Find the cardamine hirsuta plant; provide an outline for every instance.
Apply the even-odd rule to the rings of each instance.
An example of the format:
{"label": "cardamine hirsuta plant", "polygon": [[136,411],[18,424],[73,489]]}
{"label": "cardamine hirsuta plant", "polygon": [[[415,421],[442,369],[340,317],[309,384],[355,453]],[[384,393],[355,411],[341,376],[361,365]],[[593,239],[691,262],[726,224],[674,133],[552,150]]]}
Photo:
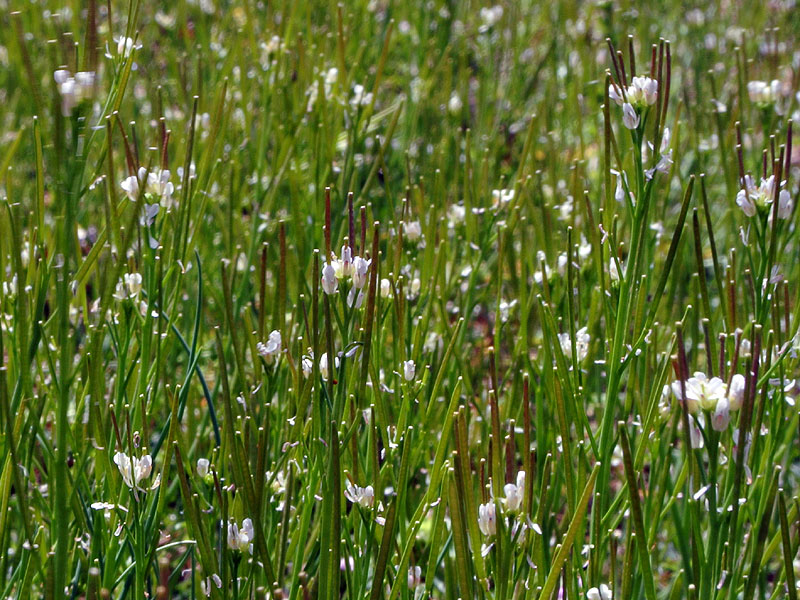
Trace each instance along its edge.
{"label": "cardamine hirsuta plant", "polygon": [[627,2],[455,2],[194,0],[190,2],[37,0],[3,4],[0,38],[0,589],[3,598],[310,600],[797,599],[800,570],[800,233],[800,151],[793,137],[800,111],[800,27],[795,2],[633,5]]}

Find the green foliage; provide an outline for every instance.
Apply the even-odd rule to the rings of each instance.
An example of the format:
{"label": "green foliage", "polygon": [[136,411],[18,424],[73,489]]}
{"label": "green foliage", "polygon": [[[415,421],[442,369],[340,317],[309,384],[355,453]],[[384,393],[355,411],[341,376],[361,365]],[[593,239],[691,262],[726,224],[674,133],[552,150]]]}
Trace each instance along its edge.
{"label": "green foliage", "polygon": [[791,116],[798,112],[798,27],[792,0],[693,7],[625,2],[364,2],[88,2],[38,0],[7,7],[0,18],[0,466],[0,587],[3,597],[134,598],[442,599],[665,598],[797,598],[800,332],[797,144],[793,144]]}

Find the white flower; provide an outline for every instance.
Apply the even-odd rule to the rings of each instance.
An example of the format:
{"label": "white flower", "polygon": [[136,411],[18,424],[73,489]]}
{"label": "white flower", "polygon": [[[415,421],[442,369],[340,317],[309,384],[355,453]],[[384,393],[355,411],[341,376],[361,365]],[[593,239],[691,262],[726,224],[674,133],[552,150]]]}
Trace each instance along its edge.
{"label": "white flower", "polygon": [[264,358],[269,362],[281,351],[282,343],[282,338],[280,332],[274,329],[269,335],[266,343],[260,342],[257,343],[256,347],[258,354]]}
{"label": "white flower", "polygon": [[371,259],[367,260],[361,257],[356,257],[353,262],[352,275],[353,285],[360,290],[367,283],[367,276],[371,263]]}
{"label": "white flower", "polygon": [[631,81],[631,85],[627,88],[626,93],[628,97],[628,102],[640,106],[650,106],[654,104],[657,98],[658,84],[656,80],[646,76],[634,76]]}
{"label": "white flower", "polygon": [[671,403],[670,398],[671,390],[670,386],[665,384],[662,389],[662,394],[658,406],[659,415],[662,421],[666,421],[671,415]]}
{"label": "white flower", "polygon": [[449,207],[447,211],[448,225],[449,228],[453,228],[457,225],[464,222],[466,213],[466,208],[462,205],[458,204],[454,204]]}
{"label": "white flower", "polygon": [[419,294],[421,287],[421,282],[419,278],[415,276],[411,281],[407,289],[406,299],[410,301],[415,299]]}
{"label": "white flower", "polygon": [[254,527],[251,519],[247,518],[243,520],[241,528],[238,527],[235,521],[231,520],[228,525],[227,532],[227,542],[230,549],[242,552],[249,551],[252,555],[252,543],[255,537]]}
{"label": "white flower", "polygon": [[347,297],[347,304],[350,308],[354,308],[358,309],[362,307],[364,296],[363,291],[354,286],[350,288]]}
{"label": "white flower", "polygon": [[520,470],[517,475],[516,484],[511,483],[505,484],[504,488],[505,502],[506,509],[511,512],[517,511],[521,507],[524,498],[525,482],[526,474],[524,470]]}
{"label": "white flower", "polygon": [[347,245],[343,245],[341,249],[341,254],[342,258],[338,261],[335,261],[337,270],[336,274],[339,279],[350,277],[353,272],[353,260],[351,247]]}
{"label": "white flower", "polygon": [[479,31],[484,32],[499,22],[503,15],[503,8],[500,4],[490,7],[484,7],[480,9],[480,16],[483,24],[479,27]]}
{"label": "white flower", "polygon": [[140,192],[141,186],[144,185],[144,191],[152,197],[159,199],[161,205],[165,208],[170,208],[172,201],[172,194],[174,191],[174,185],[169,181],[170,177],[170,171],[165,169],[160,169],[150,172],[144,167],[140,167],[138,171],[137,175],[132,175],[123,180],[121,184],[122,189],[126,192],[127,197],[132,201],[137,201]]}
{"label": "white flower", "polygon": [[54,71],[54,79],[58,86],[59,92],[62,98],[62,114],[65,116],[70,116],[75,108],[84,101],[91,98],[95,82],[95,72],[77,72],[73,77],[69,70],[62,69]]}
{"label": "white flower", "polygon": [[481,531],[486,537],[491,536],[496,534],[496,508],[494,502],[491,501],[487,503],[479,505],[478,523]]}
{"label": "white flower", "polygon": [[713,429],[719,432],[724,431],[727,427],[730,420],[730,406],[728,398],[722,396],[718,400],[712,416],[711,422]]}
{"label": "white flower", "polygon": [[[327,381],[329,373],[328,357],[327,353],[323,353],[320,358],[319,363],[319,367],[320,373],[323,379]],[[334,360],[334,368],[339,368],[339,359],[337,355]]]}
{"label": "white flower", "polygon": [[639,116],[635,108],[631,104],[627,102],[623,104],[623,125],[627,128],[632,130],[637,128],[639,124],[640,120]]}
{"label": "white flower", "polygon": [[116,39],[117,43],[117,51],[119,56],[126,58],[131,55],[132,52],[141,48],[142,44],[133,42],[135,41],[131,38],[123,36]]}
{"label": "white flower", "polygon": [[366,508],[371,508],[374,504],[374,490],[372,486],[361,487],[348,482],[344,492],[346,499],[355,504],[358,504]]}
{"label": "white flower", "polygon": [[338,292],[338,280],[336,275],[334,266],[330,262],[326,262],[322,269],[322,286],[325,294],[332,295]]}
{"label": "white flower", "polygon": [[409,567],[407,579],[409,589],[413,590],[421,584],[421,579],[422,571],[420,566],[412,566],[414,567]]}
{"label": "white flower", "polygon": [[3,296],[15,296],[18,290],[18,281],[17,276],[18,275],[14,274],[10,281],[4,281],[2,285]]}
{"label": "white flower", "polygon": [[602,584],[598,587],[593,587],[588,590],[586,596],[587,600],[612,600],[612,592],[608,585]]}
{"label": "white flower", "polygon": [[752,102],[763,107],[774,104],[779,97],[780,93],[780,83],[777,79],[770,82],[760,81],[749,81],[747,85],[748,96]]}
{"label": "white flower", "polygon": [[657,98],[658,86],[658,82],[650,77],[643,76],[635,77],[632,78],[630,86],[626,87],[623,95],[621,86],[612,83],[609,87],[609,98],[624,108],[624,104],[630,104],[637,108],[643,108],[653,105]]}
{"label": "white flower", "polygon": [[199,458],[197,461],[197,466],[196,466],[198,477],[204,478],[209,474],[210,461],[205,458]]}
{"label": "white flower", "polygon": [[731,380],[728,390],[728,399],[731,411],[735,411],[740,409],[743,403],[745,388],[745,377],[740,374],[734,374]]}
{"label": "white flower", "polygon": [[128,294],[130,297],[134,297],[138,295],[142,288],[142,278],[141,273],[126,273],[123,278],[124,282],[127,287]]}
{"label": "white flower", "polygon": [[514,197],[514,189],[495,189],[492,192],[493,207],[500,207],[505,205],[509,203]]}
{"label": "white flower", "polygon": [[221,589],[222,583],[220,576],[215,573],[209,577],[205,579],[201,579],[200,584],[201,592],[208,598],[211,594],[211,586],[213,582],[217,589]]}
{"label": "white flower", "polygon": [[113,297],[121,302],[127,298],[127,292],[126,287],[123,280],[119,280],[115,287],[115,290],[113,294]]}
{"label": "white flower", "polygon": [[403,376],[406,381],[412,381],[415,376],[415,362],[412,360],[408,360],[403,362]]}
{"label": "white flower", "polygon": [[[588,353],[589,344],[591,339],[586,327],[583,327],[575,332],[576,344],[576,353],[579,362],[584,360]],[[569,333],[561,333],[558,336],[562,351],[566,357],[571,358],[572,354],[572,345]]]}
{"label": "white flower", "polygon": [[518,303],[516,299],[509,302],[503,299],[499,304],[499,311],[500,321],[504,323],[508,321],[510,314],[511,309]]}
{"label": "white flower", "polygon": [[170,171],[166,169],[159,169],[154,172],[148,173],[147,186],[146,191],[156,197],[160,198],[160,203],[162,207],[167,208],[171,207],[171,197],[174,190],[173,184],[169,181],[170,177]]}
{"label": "white flower", "polygon": [[302,371],[305,377],[309,377],[313,370],[313,353],[309,348],[309,354],[301,356],[301,365]]}
{"label": "white flower", "polygon": [[[114,463],[117,465],[125,483],[129,488],[142,490],[138,485],[145,479],[149,477],[152,471],[152,459],[149,455],[145,455],[140,458],[135,457],[130,457],[126,454],[122,452],[117,452],[113,458]],[[157,481],[153,487],[157,487]]]}
{"label": "white flower", "polygon": [[[769,210],[775,198],[775,177],[762,178],[760,184],[757,188],[751,176],[745,175],[745,186],[737,192],[736,203],[749,218],[755,216],[758,210]],[[786,189],[780,189],[778,196],[778,219],[788,219],[791,215],[793,204],[790,194]],[[781,182],[782,188],[786,182]]]}
{"label": "white flower", "polygon": [[383,278],[380,284],[380,293],[381,297],[389,299],[393,298],[393,294],[391,281],[389,279]]}
{"label": "white flower", "polygon": [[139,192],[139,183],[137,175],[131,175],[123,180],[121,184],[122,189],[126,192],[128,199],[135,202],[138,198]]}
{"label": "white flower", "polygon": [[697,422],[692,415],[688,415],[689,430],[690,436],[690,444],[692,449],[702,449],[704,446],[704,442],[701,430],[697,423],[704,427],[705,426],[704,419],[702,414],[697,414]]}
{"label": "white flower", "polygon": [[367,90],[360,83],[353,86],[353,95],[350,102],[352,108],[356,109],[360,106],[366,106],[372,103],[373,94],[365,91]]}
{"label": "white flower", "polygon": [[421,238],[422,232],[420,221],[416,220],[418,221],[406,222],[403,223],[403,230],[406,237],[409,241],[416,241]]}
{"label": "white flower", "polygon": [[619,270],[617,266],[617,261],[612,257],[609,263],[609,276],[612,283],[620,281],[620,275]]}
{"label": "white flower", "polygon": [[[611,173],[616,176],[616,184],[614,196],[616,201],[620,203],[623,203],[625,199],[625,187],[629,188],[627,175],[623,170],[622,174],[614,169],[610,169]],[[628,191],[631,204],[635,205],[635,197],[632,191]]]}
{"label": "white flower", "polygon": [[463,104],[458,94],[454,92],[451,96],[448,102],[448,108],[449,112],[453,115],[457,115],[462,111]]}
{"label": "white flower", "polygon": [[[655,172],[668,173],[670,167],[673,163],[672,154],[672,150],[670,147],[670,143],[671,133],[669,128],[665,127],[659,150],[660,157],[655,167],[646,171],[646,177],[648,180],[652,178]],[[648,141],[648,146],[653,150],[652,144]]]}
{"label": "white flower", "polygon": [[[695,372],[693,377],[689,378],[685,383],[685,388],[687,407],[690,413],[695,413],[700,409],[714,411],[716,408],[718,401],[726,396],[727,386],[719,377],[714,377],[709,380],[705,374],[701,372]],[[681,384],[679,380],[672,383],[672,390],[678,400],[681,400]]]}

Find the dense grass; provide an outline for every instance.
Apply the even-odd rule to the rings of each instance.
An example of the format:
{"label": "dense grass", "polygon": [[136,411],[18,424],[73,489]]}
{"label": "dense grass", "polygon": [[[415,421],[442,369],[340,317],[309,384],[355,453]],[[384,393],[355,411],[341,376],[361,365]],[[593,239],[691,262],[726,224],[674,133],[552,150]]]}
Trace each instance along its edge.
{"label": "dense grass", "polygon": [[791,134],[800,77],[799,21],[793,0],[690,5],[616,2],[346,2],[53,2],[41,0],[6,4],[0,19],[0,357],[0,589],[3,597],[422,599],[797,598],[799,524],[800,241],[797,228],[799,153]]}

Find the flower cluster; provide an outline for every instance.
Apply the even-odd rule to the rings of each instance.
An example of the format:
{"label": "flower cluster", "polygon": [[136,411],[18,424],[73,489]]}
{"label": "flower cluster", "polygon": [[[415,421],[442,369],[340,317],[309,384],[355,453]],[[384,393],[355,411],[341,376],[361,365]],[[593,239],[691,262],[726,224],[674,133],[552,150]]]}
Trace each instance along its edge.
{"label": "flower cluster", "polygon": [[[511,483],[505,484],[503,489],[504,495],[502,502],[505,509],[509,513],[516,513],[522,508],[524,497],[526,475],[525,471],[519,471],[515,483]],[[496,504],[492,498],[486,503],[480,504],[478,508],[478,522],[479,528],[485,537],[490,537],[496,535],[497,529],[497,513]]]}
{"label": "flower cluster", "polygon": [[372,261],[359,256],[353,256],[352,249],[349,245],[343,245],[341,251],[341,258],[338,258],[331,252],[331,260],[323,264],[321,280],[323,291],[330,296],[338,292],[339,282],[350,279],[352,283],[348,293],[347,304],[352,308],[360,308],[363,302],[363,288],[366,284],[370,266]]}
{"label": "flower cluster", "polygon": [[262,342],[257,342],[256,349],[258,353],[267,363],[271,363],[280,353],[282,348],[282,340],[281,333],[274,329],[269,335],[266,343]]}
{"label": "flower cluster", "polygon": [[148,172],[146,168],[140,167],[137,174],[128,177],[122,181],[121,186],[130,200],[136,203],[143,185],[144,192],[148,199],[154,199],[158,201],[162,207],[169,208],[172,203],[172,195],[174,191],[174,187],[170,180],[170,171],[166,169],[160,169]]}
{"label": "flower cluster", "polygon": [[[586,327],[582,327],[575,332],[576,350],[577,359],[580,363],[585,359],[588,353],[591,338]],[[558,334],[559,341],[563,354],[570,360],[572,356],[572,341],[568,332]]]}
{"label": "flower cluster", "polygon": [[373,486],[369,485],[365,487],[361,487],[348,482],[344,492],[346,499],[365,508],[369,508],[373,507],[375,498]]}
{"label": "flower cluster", "polygon": [[623,108],[623,125],[629,129],[636,129],[639,125],[641,112],[656,102],[658,90],[658,81],[646,76],[634,76],[629,86],[623,86],[613,83],[609,86],[609,98]]}
{"label": "flower cluster", "polygon": [[[124,483],[132,490],[145,491],[139,484],[151,475],[152,469],[152,458],[148,453],[139,458],[133,456],[129,456],[122,452],[117,452],[113,458],[114,463],[116,464],[123,478]],[[159,486],[160,480],[156,479],[150,489],[154,489]]]}
{"label": "flower cluster", "polygon": [[622,107],[625,103],[629,104],[636,109],[643,109],[654,104],[657,98],[658,84],[656,80],[646,76],[634,76],[631,81],[630,85],[626,87],[612,83],[609,87],[609,97]]}
{"label": "flower cluster", "polygon": [[96,76],[94,72],[87,71],[77,72],[73,76],[69,70],[63,69],[59,69],[54,72],[54,80],[58,86],[58,90],[62,99],[62,114],[65,116],[70,116],[77,105],[80,105],[83,101],[91,98],[95,84]]}
{"label": "flower cluster", "polygon": [[[756,186],[754,180],[750,175],[746,175],[744,185],[737,194],[736,203],[748,217],[753,217],[758,212],[766,211],[771,208],[775,198],[775,176],[771,175],[767,178],[762,178],[760,185]],[[787,219],[791,217],[793,202],[790,194],[786,189],[780,189],[778,193],[778,209],[777,214],[779,219]],[[781,182],[781,188],[786,184]]]}
{"label": "flower cluster", "polygon": [[745,383],[745,377],[740,374],[735,374],[731,379],[730,387],[720,377],[713,377],[709,379],[703,372],[695,372],[693,377],[689,378],[682,385],[679,380],[672,383],[672,390],[677,399],[681,401],[685,389],[685,398],[688,411],[693,415],[697,414],[701,410],[710,413],[712,426],[717,431],[722,431],[726,429],[730,420],[730,412],[739,410],[743,402]]}
{"label": "flower cluster", "polygon": [[608,585],[602,584],[598,587],[593,587],[588,590],[586,596],[587,600],[611,600],[613,596],[611,590]]}
{"label": "flower cluster", "polygon": [[252,555],[252,543],[255,537],[255,532],[251,518],[244,519],[240,528],[235,521],[229,522],[227,529],[227,542],[230,549],[242,552],[247,551]]}
{"label": "flower cluster", "polygon": [[779,98],[781,87],[779,80],[773,80],[769,82],[756,80],[748,82],[747,86],[747,90],[750,101],[763,108],[774,105]]}
{"label": "flower cluster", "polygon": [[495,503],[490,500],[489,502],[479,505],[478,523],[480,531],[482,532],[484,536],[490,537],[496,534],[496,510]]}

